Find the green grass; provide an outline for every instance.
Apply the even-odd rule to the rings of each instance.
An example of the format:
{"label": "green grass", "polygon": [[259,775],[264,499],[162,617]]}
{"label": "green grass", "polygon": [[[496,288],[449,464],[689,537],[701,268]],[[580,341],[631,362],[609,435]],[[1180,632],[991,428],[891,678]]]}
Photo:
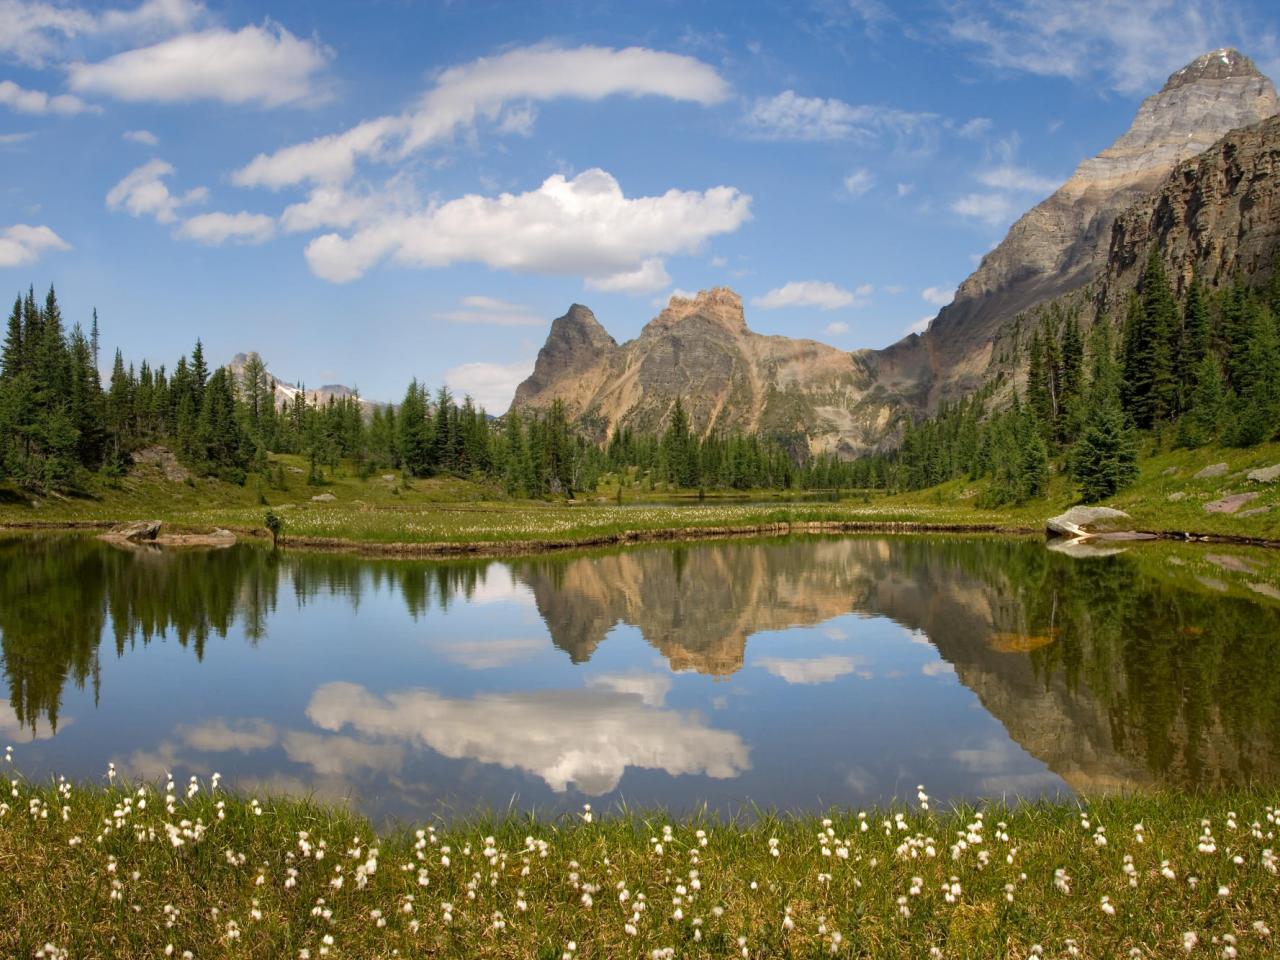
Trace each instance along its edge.
{"label": "green grass", "polygon": [[[17,776],[0,810],[0,954],[11,956],[126,957],[350,957],[804,957],[946,958],[1032,957],[1174,957],[1275,956],[1280,949],[1280,889],[1275,856],[1280,797],[1262,790],[1203,796],[1169,794],[926,811],[918,801],[890,810],[832,811],[827,819],[762,814],[749,821],[671,820],[656,812],[537,819],[513,816],[382,833],[353,813],[296,799],[253,800],[212,790],[209,783],[158,789],[95,785],[30,785]],[[1198,945],[1184,953],[1186,934],[1195,935]]]}
{"label": "green grass", "polygon": [[[301,458],[279,457],[285,472],[285,489],[261,488],[252,480],[244,488],[204,479],[176,483],[144,469],[112,486],[98,481],[87,497],[36,500],[12,490],[0,497],[0,524],[111,522],[155,518],[182,529],[225,527],[241,533],[261,532],[265,509],[259,494],[284,518],[286,543],[312,541],[427,545],[524,544],[530,547],[600,542],[663,531],[714,532],[810,523],[913,524],[1039,531],[1045,519],[1078,501],[1067,477],[1054,476],[1047,497],[1016,507],[987,509],[977,506],[983,484],[956,480],[928,490],[892,496],[858,494],[836,503],[813,500],[810,495],[759,491],[698,501],[690,492],[628,489],[621,507],[606,493],[575,503],[510,500],[495,486],[450,477],[404,482],[397,474],[361,480],[344,468],[326,486],[308,486]],[[1108,503],[1130,513],[1139,529],[1280,540],[1280,484],[1260,485],[1245,480],[1248,469],[1280,463],[1280,443],[1242,450],[1210,448],[1160,453],[1143,459],[1139,481]],[[1227,494],[1253,491],[1261,496],[1246,508],[1266,507],[1268,512],[1253,516],[1205,513],[1204,504]],[[1193,479],[1201,467],[1218,461],[1228,463],[1227,476],[1208,480]],[[313,502],[312,496],[332,494],[334,502]]]}

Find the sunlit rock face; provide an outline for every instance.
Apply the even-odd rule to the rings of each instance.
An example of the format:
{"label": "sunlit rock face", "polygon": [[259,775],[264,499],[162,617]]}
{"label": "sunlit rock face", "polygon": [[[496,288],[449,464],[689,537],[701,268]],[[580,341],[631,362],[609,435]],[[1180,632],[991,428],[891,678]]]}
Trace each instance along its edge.
{"label": "sunlit rock face", "polygon": [[532,374],[517,390],[513,406],[518,409],[545,409],[558,399],[570,417],[603,438],[622,426],[647,431],[664,428],[679,397],[699,434],[737,430],[775,435],[803,435],[811,452],[834,451],[850,455],[876,447],[886,437],[894,415],[887,405],[866,395],[871,383],[865,364],[858,356],[815,341],[761,335],[748,328],[740,295],[726,288],[712,288],[690,298],[672,297],[665,309],[645,327],[638,338],[618,345],[589,310],[577,304],[555,321]]}
{"label": "sunlit rock face", "polygon": [[954,302],[942,310],[923,337],[908,338],[884,351],[881,380],[890,381],[908,375],[929,377],[928,402],[973,388],[987,376],[994,345],[1002,327],[1019,312],[1088,283],[1106,265],[1111,244],[1111,228],[1118,214],[1159,186],[1178,164],[1205,151],[1228,132],[1257,123],[1280,112],[1276,89],[1246,55],[1224,48],[1205,54],[1173,74],[1162,90],[1144,100],[1131,127],[1106,150],[1080,163],[1072,177],[1057,191],[1014,223],[1002,243],[984,257],[978,269],[960,285]]}

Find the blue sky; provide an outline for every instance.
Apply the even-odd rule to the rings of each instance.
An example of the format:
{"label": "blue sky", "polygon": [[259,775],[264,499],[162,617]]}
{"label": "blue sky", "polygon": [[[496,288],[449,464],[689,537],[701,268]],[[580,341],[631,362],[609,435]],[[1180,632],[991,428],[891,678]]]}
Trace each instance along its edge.
{"label": "blue sky", "polygon": [[728,284],[743,295],[751,328],[854,348],[887,345],[932,316],[1015,218],[1126,129],[1141,99],[1202,51],[1236,45],[1274,77],[1280,68],[1277,16],[1271,4],[1017,0],[1005,3],[832,0],[769,2],[265,2],[0,0],[0,292],[56,284],[69,319],[86,321],[96,305],[108,347],[169,364],[200,335],[212,360],[255,348],[287,380],[356,383],[367,397],[396,400],[411,376],[471,393],[499,412],[530,367],[552,319],[574,302],[586,303],[619,341],[635,336],[672,293]]}

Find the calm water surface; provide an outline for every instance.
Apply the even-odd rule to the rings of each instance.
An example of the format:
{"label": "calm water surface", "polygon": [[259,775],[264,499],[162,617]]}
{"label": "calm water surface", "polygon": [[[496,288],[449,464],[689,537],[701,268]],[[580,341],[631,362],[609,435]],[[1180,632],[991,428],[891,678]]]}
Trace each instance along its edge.
{"label": "calm water surface", "polygon": [[379,820],[518,806],[552,812],[589,802],[739,810],[750,804],[800,810],[913,796],[916,783],[949,798],[1280,780],[1280,578],[1270,556],[1158,544],[1112,556],[1073,559],[1029,541],[875,536],[737,541],[500,561],[424,562],[272,553],[255,547],[186,552],[126,549],[75,536],[0,539],[0,743],[11,742],[25,774],[100,778],[108,760],[133,777],[220,773],[240,789],[341,797]]}

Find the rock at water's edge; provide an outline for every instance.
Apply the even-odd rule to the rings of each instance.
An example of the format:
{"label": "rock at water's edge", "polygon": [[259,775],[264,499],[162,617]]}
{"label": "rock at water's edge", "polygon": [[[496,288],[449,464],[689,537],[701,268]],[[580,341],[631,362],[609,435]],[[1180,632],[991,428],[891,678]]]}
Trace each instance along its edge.
{"label": "rock at water's edge", "polygon": [[1050,536],[1082,537],[1089,536],[1093,533],[1089,528],[1100,521],[1115,519],[1129,519],[1129,514],[1112,508],[1102,507],[1076,506],[1057,516],[1048,519],[1045,525]]}
{"label": "rock at water's edge", "polygon": [[154,541],[159,534],[162,526],[161,521],[137,521],[116,526],[107,533],[102,535],[102,539],[108,539],[139,543]]}

